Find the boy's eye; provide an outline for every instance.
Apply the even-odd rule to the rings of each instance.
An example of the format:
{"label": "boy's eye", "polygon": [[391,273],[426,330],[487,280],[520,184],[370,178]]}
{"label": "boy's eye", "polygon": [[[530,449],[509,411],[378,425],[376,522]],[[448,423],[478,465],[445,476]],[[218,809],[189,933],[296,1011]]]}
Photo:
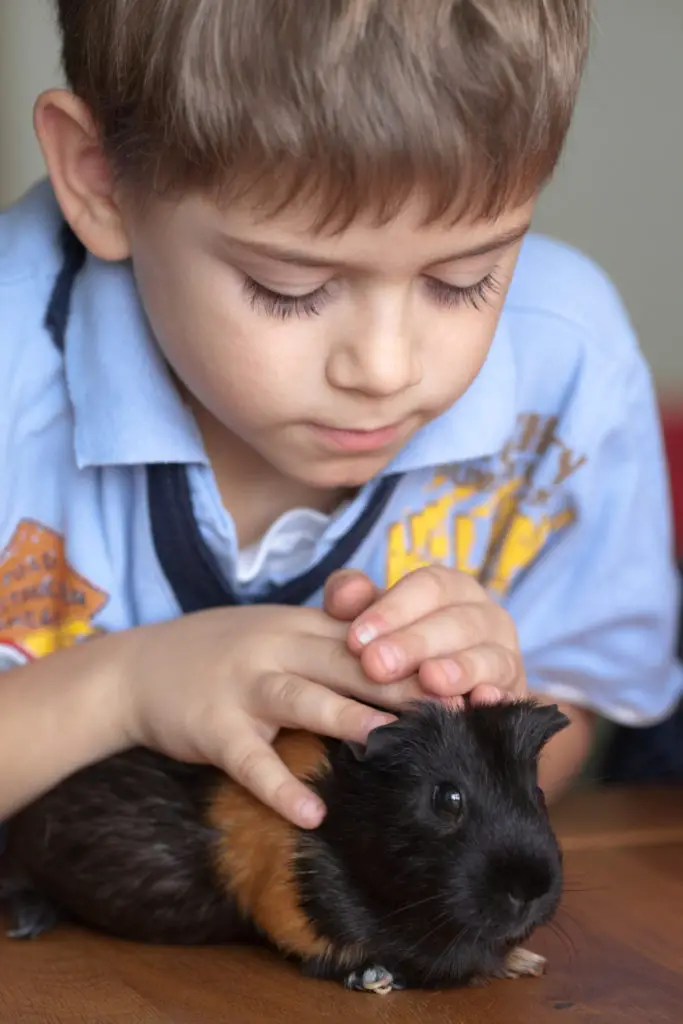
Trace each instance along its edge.
{"label": "boy's eye", "polygon": [[479,281],[472,285],[464,287],[451,285],[437,279],[428,277],[426,279],[427,286],[433,298],[441,305],[451,308],[462,306],[469,306],[480,311],[500,290],[500,286],[495,269]]}
{"label": "boy's eye", "polygon": [[[306,294],[300,295],[289,295],[272,290],[247,276],[244,282],[244,289],[250,305],[255,309],[259,308],[269,316],[284,320],[294,316],[298,317],[319,315],[330,296],[328,285],[324,285]],[[500,289],[495,269],[474,285],[463,287],[448,284],[435,278],[426,277],[425,282],[430,295],[440,305],[450,308],[469,306],[479,311]]]}
{"label": "boy's eye", "polygon": [[327,286],[322,286],[309,293],[295,296],[277,292],[268,288],[251,278],[246,276],[244,284],[244,290],[253,309],[260,308],[269,316],[284,320],[292,316],[304,316],[319,315],[328,297],[328,291]]}

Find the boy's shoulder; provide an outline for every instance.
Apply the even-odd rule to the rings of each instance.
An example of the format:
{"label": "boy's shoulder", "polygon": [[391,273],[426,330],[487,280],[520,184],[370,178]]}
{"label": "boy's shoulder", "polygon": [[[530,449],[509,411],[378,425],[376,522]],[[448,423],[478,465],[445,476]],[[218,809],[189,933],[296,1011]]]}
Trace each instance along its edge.
{"label": "boy's shoulder", "polygon": [[46,325],[46,313],[62,263],[60,244],[61,216],[51,188],[42,181],[10,208],[0,213],[0,376],[4,401],[0,405],[0,457],[9,453],[47,417],[53,416],[67,404],[61,355],[56,349]]}
{"label": "boy's shoulder", "polygon": [[4,375],[20,361],[28,370],[40,353],[49,351],[52,342],[45,326],[45,314],[62,262],[60,239],[62,218],[52,190],[46,182],[41,182],[11,207],[0,213],[0,363]]}
{"label": "boy's shoulder", "polygon": [[5,210],[0,212],[0,285],[3,289],[39,287],[41,281],[53,279],[60,266],[61,258],[59,238],[62,217],[52,189],[47,181],[41,181],[30,189],[22,198]]}
{"label": "boy's shoulder", "polygon": [[524,242],[506,302],[506,311],[514,329],[539,330],[550,342],[552,335],[572,337],[575,345],[588,349],[586,355],[611,362],[639,360],[641,352],[621,295],[604,269],[588,256],[572,246],[541,234],[531,233]]}
{"label": "boy's shoulder", "polygon": [[521,412],[537,411],[564,418],[564,429],[579,447],[599,445],[613,430],[630,430],[654,397],[654,381],[622,297],[605,271],[590,258],[570,246],[539,235],[531,235],[525,240],[505,303],[504,321],[513,355],[516,401]]}

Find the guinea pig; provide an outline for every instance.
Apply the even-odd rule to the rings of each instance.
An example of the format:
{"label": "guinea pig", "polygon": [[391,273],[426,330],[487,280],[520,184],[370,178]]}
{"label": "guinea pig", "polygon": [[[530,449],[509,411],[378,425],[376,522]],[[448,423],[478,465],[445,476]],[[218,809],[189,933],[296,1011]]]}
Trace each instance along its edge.
{"label": "guinea pig", "polygon": [[556,707],[525,701],[453,711],[425,701],[403,711],[396,722],[374,731],[363,748],[301,732],[281,732],[276,749],[291,771],[318,791],[329,811],[320,828],[310,832],[297,829],[215,768],[177,763],[151,751],[136,749],[79,771],[15,816],[10,823],[6,855],[15,938],[35,937],[63,917],[126,939],[158,943],[198,944],[261,941],[300,962],[306,975],[341,981],[349,988],[383,993],[400,988],[448,987],[494,978],[543,973],[544,960],[519,945],[556,913],[562,890],[562,858],[537,781],[538,756],[548,740],[569,723]]}

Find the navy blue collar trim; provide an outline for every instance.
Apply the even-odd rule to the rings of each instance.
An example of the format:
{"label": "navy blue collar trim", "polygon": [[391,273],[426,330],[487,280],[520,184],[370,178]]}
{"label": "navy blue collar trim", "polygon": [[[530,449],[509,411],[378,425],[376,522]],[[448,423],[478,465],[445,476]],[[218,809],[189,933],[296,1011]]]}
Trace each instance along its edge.
{"label": "navy blue collar trim", "polygon": [[383,478],[379,483],[369,503],[345,535],[340,538],[328,554],[310,570],[280,586],[273,586],[264,592],[242,599],[223,577],[215,558],[199,530],[194,513],[186,466],[156,464],[147,467],[148,502],[157,557],[183,611],[187,614],[209,608],[247,604],[303,605],[322,587],[333,572],[345,566],[378,521],[401,477],[395,476]]}
{"label": "navy blue collar trim", "polygon": [[45,317],[45,325],[57,349],[63,353],[65,348],[66,329],[69,317],[73,289],[76,279],[86,260],[86,249],[65,222],[62,226],[60,239],[63,255],[63,261],[52,292]]}

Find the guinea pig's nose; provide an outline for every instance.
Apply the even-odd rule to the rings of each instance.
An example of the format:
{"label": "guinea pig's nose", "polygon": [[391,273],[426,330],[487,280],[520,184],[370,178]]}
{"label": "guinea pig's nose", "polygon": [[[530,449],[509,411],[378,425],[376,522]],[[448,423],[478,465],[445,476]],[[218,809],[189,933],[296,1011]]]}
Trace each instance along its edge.
{"label": "guinea pig's nose", "polygon": [[527,904],[527,898],[515,892],[508,892],[507,897],[509,910],[516,916],[521,914]]}
{"label": "guinea pig's nose", "polygon": [[541,893],[536,889],[518,882],[509,886],[506,893],[508,909],[511,914],[516,917],[521,916]]}
{"label": "guinea pig's nose", "polygon": [[504,861],[500,860],[492,863],[491,889],[495,895],[499,912],[503,914],[512,922],[516,922],[526,917],[544,898],[551,890],[553,882],[552,875],[547,865],[531,858],[523,859],[518,857],[513,860]]}

